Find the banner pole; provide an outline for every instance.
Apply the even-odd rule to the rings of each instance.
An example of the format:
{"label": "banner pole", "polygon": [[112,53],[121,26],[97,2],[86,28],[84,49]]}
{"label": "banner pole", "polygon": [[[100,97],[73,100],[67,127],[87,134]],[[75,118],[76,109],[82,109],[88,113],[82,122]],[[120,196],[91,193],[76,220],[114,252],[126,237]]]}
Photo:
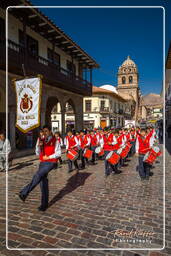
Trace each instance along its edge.
{"label": "banner pole", "polygon": [[25,79],[26,78],[26,74],[24,64],[22,64],[22,68]]}

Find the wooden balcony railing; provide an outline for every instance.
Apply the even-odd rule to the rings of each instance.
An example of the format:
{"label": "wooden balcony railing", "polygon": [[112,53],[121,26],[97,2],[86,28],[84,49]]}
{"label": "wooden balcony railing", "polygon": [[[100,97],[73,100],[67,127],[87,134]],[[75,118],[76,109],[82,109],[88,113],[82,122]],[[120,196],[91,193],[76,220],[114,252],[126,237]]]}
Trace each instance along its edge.
{"label": "wooden balcony railing", "polygon": [[[14,74],[23,75],[22,64],[24,64],[25,70],[27,76],[33,76],[39,74],[43,75],[43,81],[48,84],[52,86],[56,87],[86,96],[91,96],[92,92],[92,84],[86,80],[85,80],[80,77],[75,75],[68,70],[61,67],[49,60],[41,56],[36,55],[34,52],[30,52],[23,47],[23,46],[16,43],[10,40],[8,42],[8,71]],[[0,50],[1,54],[0,63],[0,68],[5,70],[6,57],[5,40],[0,40]]]}

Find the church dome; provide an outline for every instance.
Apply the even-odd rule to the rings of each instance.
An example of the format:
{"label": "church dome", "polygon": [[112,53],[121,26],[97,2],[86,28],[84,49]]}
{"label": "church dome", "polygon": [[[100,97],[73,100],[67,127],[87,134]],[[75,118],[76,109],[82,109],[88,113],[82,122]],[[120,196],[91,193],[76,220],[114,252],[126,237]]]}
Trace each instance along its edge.
{"label": "church dome", "polygon": [[134,61],[130,58],[130,56],[127,57],[127,58],[122,64],[119,68],[119,73],[122,72],[122,73],[124,72],[128,73],[127,72],[137,73],[138,72],[137,67],[137,66]]}
{"label": "church dome", "polygon": [[126,60],[125,60],[121,66],[128,67],[129,66],[136,67],[136,65],[134,61],[130,59],[130,56],[128,56]]}
{"label": "church dome", "polygon": [[117,94],[118,94],[116,87],[115,87],[111,85],[107,85],[109,84],[100,86],[100,88],[111,91]]}

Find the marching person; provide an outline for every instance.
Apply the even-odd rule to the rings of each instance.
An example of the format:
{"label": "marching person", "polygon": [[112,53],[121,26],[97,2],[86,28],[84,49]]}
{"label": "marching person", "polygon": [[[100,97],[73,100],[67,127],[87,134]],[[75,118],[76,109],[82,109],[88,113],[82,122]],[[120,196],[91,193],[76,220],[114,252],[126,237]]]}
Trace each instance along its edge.
{"label": "marching person", "polygon": [[153,141],[152,137],[146,136],[146,129],[142,128],[140,130],[140,134],[137,136],[135,150],[136,148],[136,156],[138,156],[138,167],[139,175],[142,181],[143,180],[149,180],[150,170],[150,166],[149,164],[144,162],[143,160],[146,153],[149,152],[149,151],[153,145]]}
{"label": "marching person", "polygon": [[[69,130],[66,137],[65,136],[64,145],[66,146],[66,150],[67,154],[70,150],[75,150],[78,154],[79,148],[79,143],[77,137],[74,135],[73,134],[71,130]],[[76,159],[73,161],[69,159],[68,160],[68,173],[73,171],[72,167],[74,162],[75,169],[77,170],[78,173],[79,168],[78,166],[77,159]]]}
{"label": "marching person", "polygon": [[11,151],[11,148],[9,140],[5,137],[5,133],[4,131],[0,131],[0,170],[1,172],[5,171],[5,168],[8,167],[8,163],[6,163],[7,159],[6,158],[6,154],[8,154],[9,155]]}
{"label": "marching person", "polygon": [[[59,143],[60,147],[64,146],[63,145],[63,141],[59,132],[55,132],[54,135],[56,139]],[[60,164],[64,163],[62,161],[61,155],[58,159]]]}
{"label": "marching person", "polygon": [[105,177],[108,177],[112,172],[115,173],[120,173],[117,169],[117,165],[114,165],[110,164],[106,158],[106,157],[111,151],[115,151],[117,147],[117,142],[115,137],[115,140],[113,134],[108,134],[108,131],[106,130],[104,131],[103,142],[103,148],[105,152],[105,160],[104,158],[105,164]]}
{"label": "marching person", "polygon": [[49,192],[48,183],[48,173],[54,168],[56,163],[56,159],[60,157],[61,155],[61,148],[59,143],[56,139],[52,134],[51,129],[47,124],[43,128],[44,138],[41,140],[39,140],[39,144],[36,145],[36,155],[39,155],[40,162],[38,170],[34,175],[30,183],[27,185],[20,191],[19,196],[22,201],[25,201],[31,191],[40,183],[41,191],[41,204],[38,208],[39,211],[45,211],[48,207]]}
{"label": "marching person", "polygon": [[91,165],[95,165],[96,156],[95,149],[98,148],[96,147],[100,145],[99,142],[99,138],[95,133],[93,129],[90,133],[90,148],[93,152],[92,156],[92,160],[90,162],[93,164]]}
{"label": "marching person", "polygon": [[135,154],[135,145],[136,137],[136,133],[133,127],[130,132],[130,142],[132,145],[130,152],[130,154],[131,156]]}
{"label": "marching person", "polygon": [[86,136],[84,132],[84,131],[81,130],[80,132],[79,141],[80,153],[81,165],[81,169],[85,169],[85,160],[87,163],[87,160],[84,156],[84,150],[90,146],[90,137]]}

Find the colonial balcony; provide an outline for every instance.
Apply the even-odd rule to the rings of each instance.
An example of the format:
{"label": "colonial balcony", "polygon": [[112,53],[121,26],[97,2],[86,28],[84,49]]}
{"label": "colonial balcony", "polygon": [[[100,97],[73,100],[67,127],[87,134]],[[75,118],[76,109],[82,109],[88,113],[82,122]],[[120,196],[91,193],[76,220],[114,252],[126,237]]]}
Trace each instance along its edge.
{"label": "colonial balcony", "polygon": [[87,109],[86,108],[85,113],[110,113],[109,107],[105,107],[99,108],[100,107],[95,107],[93,108]]}
{"label": "colonial balcony", "polygon": [[[37,56],[32,53],[30,53],[24,49],[24,47],[9,40],[8,47],[8,72],[13,73],[15,78],[15,74],[23,76],[22,63],[24,65],[26,76],[34,76],[40,73],[43,77],[43,82],[48,84],[54,87],[59,88],[79,94],[86,96],[91,96],[92,92],[92,85],[89,81],[84,80],[80,77],[70,73],[69,71],[64,69],[56,64],[51,62],[51,61],[40,56]],[[6,59],[6,55],[5,40],[0,40],[0,50],[1,54],[0,63],[0,69],[5,69]]]}
{"label": "colonial balcony", "polygon": [[109,112],[109,107],[101,107],[100,109],[100,113],[109,113],[110,111]]}

